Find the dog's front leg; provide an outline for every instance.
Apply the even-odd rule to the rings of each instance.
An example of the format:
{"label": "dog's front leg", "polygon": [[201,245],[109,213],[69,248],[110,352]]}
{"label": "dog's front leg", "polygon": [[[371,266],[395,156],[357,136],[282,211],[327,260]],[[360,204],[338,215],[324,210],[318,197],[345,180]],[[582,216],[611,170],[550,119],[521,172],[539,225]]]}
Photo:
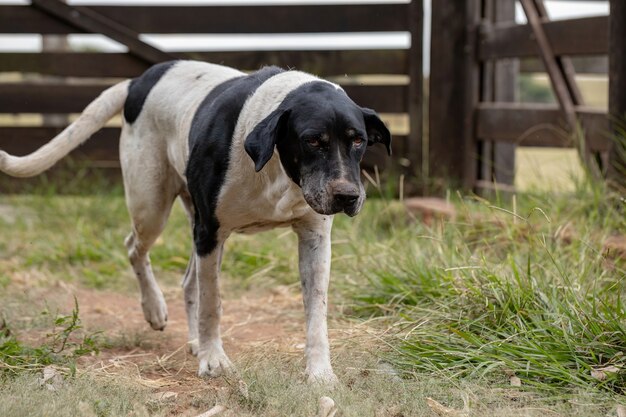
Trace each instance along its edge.
{"label": "dog's front leg", "polygon": [[198,353],[199,365],[199,375],[215,377],[232,368],[232,364],[223,349],[220,331],[220,322],[222,310],[219,288],[219,276],[223,247],[223,243],[219,243],[216,248],[206,255],[196,255],[196,267],[198,290],[198,331],[199,349]]}
{"label": "dog's front leg", "polygon": [[299,239],[299,265],[306,320],[306,373],[310,382],[336,382],[336,377],[331,367],[327,325],[327,294],[330,274],[331,252],[331,240],[332,216],[313,215],[293,225],[294,230],[297,234]]}

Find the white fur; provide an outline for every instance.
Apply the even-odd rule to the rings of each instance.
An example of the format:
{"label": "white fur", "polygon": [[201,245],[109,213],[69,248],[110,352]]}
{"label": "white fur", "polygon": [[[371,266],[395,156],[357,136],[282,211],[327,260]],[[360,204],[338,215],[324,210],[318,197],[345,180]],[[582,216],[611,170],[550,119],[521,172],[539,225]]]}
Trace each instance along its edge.
{"label": "white fur", "polygon": [[[193,253],[183,281],[191,350],[199,356],[199,375],[215,376],[233,367],[222,346],[219,325],[222,310],[218,280],[224,241],[233,231],[254,232],[281,226],[292,226],[298,235],[300,259],[299,267],[302,281],[307,328],[306,337],[306,369],[310,380],[335,381],[331,367],[326,322],[327,291],[330,272],[330,234],[333,217],[318,214],[305,202],[301,189],[286,175],[276,153],[258,174],[254,169],[254,164],[244,150],[244,140],[258,123],[275,110],[289,93],[304,83],[321,80],[309,74],[289,70],[274,76],[261,85],[243,106],[234,133],[226,179],[218,198],[216,215],[220,223],[218,248],[202,258]],[[150,92],[139,116],[132,125],[124,124],[120,140],[120,159],[124,179],[126,199],[132,223],[132,230],[126,240],[129,257],[140,286],[144,316],[154,329],[164,329],[167,319],[167,309],[163,295],[153,275],[148,254],[150,248],[163,230],[175,197],[180,197],[192,222],[194,209],[186,185],[185,170],[189,155],[188,136],[193,117],[200,103],[214,87],[231,78],[243,75],[240,71],[217,65],[181,60],[171,67]],[[127,95],[128,80],[108,89],[88,106],[80,117],[52,141],[31,155],[19,159],[0,151],[0,170],[14,176],[35,175],[50,167],[100,128],[122,108]]]}

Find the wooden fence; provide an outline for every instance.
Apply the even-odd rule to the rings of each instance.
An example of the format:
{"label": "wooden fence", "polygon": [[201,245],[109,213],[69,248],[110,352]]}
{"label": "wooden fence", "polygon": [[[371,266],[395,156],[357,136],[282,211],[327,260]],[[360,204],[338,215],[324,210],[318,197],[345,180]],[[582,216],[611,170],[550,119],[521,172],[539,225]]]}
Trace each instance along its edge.
{"label": "wooden fence", "polygon": [[[57,0],[33,0],[30,6],[0,6],[0,34],[45,34],[101,33],[127,46],[127,53],[106,53],[86,52],[0,53],[0,73],[15,72],[71,77],[70,83],[44,83],[30,78],[17,82],[0,82],[0,114],[27,113],[77,113],[116,77],[135,77],[151,64],[171,58],[194,58],[250,70],[269,64],[305,70],[325,77],[334,77],[359,104],[376,109],[380,114],[404,114],[411,125],[408,132],[394,132],[394,156],[411,175],[454,178],[467,189],[513,183],[515,146],[574,146],[571,133],[579,123],[584,132],[588,154],[617,155],[609,138],[610,124],[605,111],[584,106],[574,80],[576,67],[595,72],[609,70],[611,87],[610,114],[626,114],[626,7],[622,0],[611,0],[612,15],[550,22],[542,0],[520,0],[530,23],[521,25],[515,23],[515,0],[432,0],[432,30],[428,136],[422,141],[422,60],[423,0],[374,4],[250,6],[69,6]],[[411,49],[280,51],[163,52],[141,41],[140,34],[206,34],[339,33],[359,33],[410,32]],[[16,154],[25,154],[41,146],[63,128],[45,122],[36,126],[0,125],[0,148]],[[520,104],[516,98],[516,83],[520,71],[548,71],[559,104]],[[116,166],[118,128],[106,127],[74,153],[100,166]],[[378,77],[364,85],[353,76],[388,75],[404,81],[388,83],[389,77]],[[369,165],[386,162],[379,149],[374,149],[367,156]]]}
{"label": "wooden fence", "polygon": [[[593,72],[606,71],[606,56],[611,60],[610,80],[611,86],[610,114],[623,117],[626,113],[625,70],[626,38],[623,34],[626,23],[626,6],[619,0],[611,0],[611,17],[605,16],[552,21],[548,17],[542,0],[520,0],[529,24],[516,24],[515,19],[515,0],[435,0],[433,4],[429,120],[429,173],[434,176],[445,176],[456,179],[467,188],[478,187],[492,188],[495,183],[501,183],[502,188],[509,190],[514,178],[515,146],[574,147],[573,133],[579,126],[584,134],[587,158],[598,153],[606,163],[610,153],[614,160],[616,154],[606,110],[585,107],[574,77],[576,67]],[[516,84],[522,58],[521,71],[548,72],[557,104],[520,103],[516,98]],[[605,59],[571,59],[571,57],[601,56]]]}
{"label": "wooden fence", "polygon": [[[45,83],[27,78],[20,82],[0,82],[0,114],[31,113],[78,113],[117,77],[136,77],[153,63],[174,58],[199,59],[247,70],[255,70],[266,64],[303,70],[325,77],[334,77],[358,104],[376,109],[381,114],[407,114],[410,121],[410,131],[394,135],[394,155],[407,163],[416,163],[420,159],[422,76],[422,1],[396,3],[382,1],[378,4],[219,6],[71,6],[56,0],[33,0],[30,6],[0,6],[0,34],[52,34],[101,33],[125,45],[129,51],[125,53],[71,52],[13,53],[0,53],[0,73],[15,72],[71,77],[70,81]],[[411,49],[278,51],[163,52],[143,42],[139,34],[229,34],[326,33],[366,33],[411,32]],[[25,154],[37,148],[57,134],[64,126],[42,125],[34,126],[0,126],[0,148],[15,154]],[[75,152],[75,156],[89,159],[98,166],[116,166],[119,128],[106,127]],[[399,76],[400,82],[372,81],[365,84],[355,82],[354,76],[374,75]],[[370,164],[385,162],[381,150],[374,146],[367,157]]]}

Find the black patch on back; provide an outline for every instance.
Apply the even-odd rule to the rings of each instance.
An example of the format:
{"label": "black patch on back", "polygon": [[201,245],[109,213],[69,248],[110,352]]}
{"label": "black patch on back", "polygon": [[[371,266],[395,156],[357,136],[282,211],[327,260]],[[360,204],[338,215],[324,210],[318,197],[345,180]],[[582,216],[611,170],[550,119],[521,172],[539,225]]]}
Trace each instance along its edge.
{"label": "black patch on back", "polygon": [[157,64],[151,67],[140,76],[132,80],[129,86],[129,92],[124,107],[124,118],[129,123],[133,123],[138,117],[149,93],[156,84],[177,61],[173,60]]}
{"label": "black patch on back", "polygon": [[189,192],[193,200],[195,208],[194,231],[194,241],[197,254],[201,256],[207,255],[217,247],[217,234],[219,223],[215,213],[218,198],[228,167],[233,133],[242,108],[246,101],[262,83],[284,70],[276,67],[266,67],[252,74],[231,79],[215,87],[207,96],[199,106],[192,121],[189,137],[189,145],[190,153],[186,173]]}

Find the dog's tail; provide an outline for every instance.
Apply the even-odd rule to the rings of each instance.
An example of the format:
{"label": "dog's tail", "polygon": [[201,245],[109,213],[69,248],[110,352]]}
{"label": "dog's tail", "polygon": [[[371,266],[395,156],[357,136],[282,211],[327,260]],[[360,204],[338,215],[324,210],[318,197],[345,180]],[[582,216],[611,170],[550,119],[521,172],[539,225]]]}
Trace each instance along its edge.
{"label": "dog's tail", "polygon": [[17,157],[0,150],[0,171],[15,177],[29,177],[37,175],[51,167],[74,149],[83,143],[104,126],[106,122],[122,110],[128,93],[128,85],[131,80],[125,80],[103,91],[95,100],[90,103],[76,120],[49,142],[29,155]]}

